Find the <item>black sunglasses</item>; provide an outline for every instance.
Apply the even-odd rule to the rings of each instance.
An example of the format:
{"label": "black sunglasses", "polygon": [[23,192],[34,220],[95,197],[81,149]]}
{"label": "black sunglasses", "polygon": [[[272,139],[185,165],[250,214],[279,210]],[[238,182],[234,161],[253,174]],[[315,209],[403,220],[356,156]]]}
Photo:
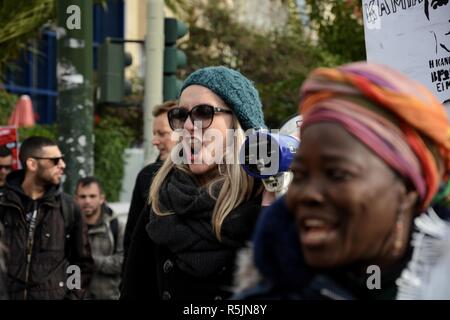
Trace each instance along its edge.
{"label": "black sunglasses", "polygon": [[38,157],[32,156],[30,157],[35,159],[42,160],[48,160],[52,161],[52,162],[54,166],[58,165],[58,164],[62,159],[64,162],[64,156],[58,157]]}
{"label": "black sunglasses", "polygon": [[12,166],[10,165],[0,165],[0,171],[4,169],[7,170],[12,170]]}
{"label": "black sunglasses", "polygon": [[231,110],[222,108],[214,107],[206,104],[202,104],[194,107],[189,111],[185,108],[181,107],[174,108],[168,111],[168,118],[169,124],[172,130],[183,129],[185,122],[189,116],[192,122],[192,123],[201,122],[201,128],[204,129],[208,128],[211,124],[213,120],[215,113],[227,113],[231,114],[233,112]]}

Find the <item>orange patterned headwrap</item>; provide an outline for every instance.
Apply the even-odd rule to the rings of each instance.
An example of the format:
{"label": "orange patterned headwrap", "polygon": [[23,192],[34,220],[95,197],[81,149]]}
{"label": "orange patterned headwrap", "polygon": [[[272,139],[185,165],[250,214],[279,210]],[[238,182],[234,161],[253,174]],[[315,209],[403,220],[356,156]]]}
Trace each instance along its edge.
{"label": "orange patterned headwrap", "polygon": [[[419,193],[423,209],[429,205],[438,188],[442,178],[447,177],[450,167],[450,127],[445,109],[427,88],[386,66],[362,62],[358,62],[335,68],[319,68],[313,71],[306,80],[301,89],[300,111],[303,116],[302,131],[314,123],[326,121],[338,123],[372,150],[398,173],[410,181]],[[444,171],[438,169],[443,166]],[[442,159],[441,166],[438,164]]]}

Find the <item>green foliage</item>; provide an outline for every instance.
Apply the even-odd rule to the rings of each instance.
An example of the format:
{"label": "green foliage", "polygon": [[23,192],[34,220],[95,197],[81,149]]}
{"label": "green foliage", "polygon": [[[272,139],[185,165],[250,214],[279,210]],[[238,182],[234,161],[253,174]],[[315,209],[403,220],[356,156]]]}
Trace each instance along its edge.
{"label": "green foliage", "polygon": [[318,36],[317,43],[319,48],[328,53],[335,56],[338,64],[354,61],[366,60],[363,20],[361,9],[361,0],[307,0],[309,18],[311,22],[311,28],[316,31]]}
{"label": "green foliage", "polygon": [[191,0],[180,18],[189,24],[189,37],[181,45],[188,57],[188,67],[178,75],[183,76],[199,68],[212,65],[225,65],[239,70],[255,83],[260,93],[267,125],[272,128],[277,128],[288,118],[297,112],[300,86],[309,72],[319,66],[335,66],[346,62],[366,59],[360,0],[307,0],[307,15],[310,26],[304,26],[301,22],[301,16],[295,0],[282,1],[288,11],[288,20],[286,26],[281,30],[262,33],[237,21],[231,9],[221,1],[211,1]]}
{"label": "green foliage", "polygon": [[179,14],[184,11],[188,8],[188,4],[187,0],[165,0],[164,2],[166,7],[171,10],[174,14]]}
{"label": "green foliage", "polygon": [[4,0],[0,4],[0,16],[2,23],[2,28],[0,31],[0,43],[3,43],[31,32],[43,25],[50,16],[52,15],[54,7],[54,0],[30,0],[26,1]]}
{"label": "green foliage", "polygon": [[94,149],[95,155],[95,174],[101,183],[105,191],[107,200],[111,202],[118,201],[121,190],[125,159],[123,157],[125,148],[128,147],[132,139],[132,134],[130,129],[124,126],[122,120],[116,117],[106,116],[99,121],[98,125],[94,128],[95,140],[95,145]]}
{"label": "green foliage", "polygon": [[36,125],[30,128],[19,128],[19,141],[21,142],[28,138],[28,137],[35,136],[41,136],[46,137],[55,141],[57,141],[58,135],[58,129],[56,124],[48,125],[44,125],[36,124]]}
{"label": "green foliage", "polygon": [[130,105],[123,107],[117,107],[103,106],[97,109],[98,111],[98,115],[100,118],[107,117],[117,118],[121,120],[123,126],[127,128],[131,135],[131,145],[142,145],[143,141],[143,114],[142,107],[135,104],[130,103]]}
{"label": "green foliage", "polygon": [[0,30],[0,71],[3,71],[10,61],[16,59],[21,49],[27,48],[29,39],[38,37],[40,28],[55,14],[54,6],[56,0],[29,0],[25,1],[9,0],[2,0],[0,3],[0,20],[2,23]]}
{"label": "green foliage", "polygon": [[[1,23],[0,34],[0,78],[4,70],[9,67],[9,63],[17,58],[21,50],[34,50],[30,44],[30,40],[39,38],[41,28],[45,25],[54,22],[56,17],[56,10],[57,0],[0,0],[0,19]],[[107,7],[106,0],[94,0],[93,3],[100,4],[105,8]]]}
{"label": "green foliage", "polygon": [[19,98],[15,95],[11,94],[4,90],[0,90],[0,125],[7,125],[9,117],[10,117],[12,110],[18,99]]}
{"label": "green foliage", "polygon": [[321,55],[307,40],[297,25],[288,24],[283,30],[262,34],[234,20],[232,11],[219,2],[211,2],[193,1],[193,6],[184,17],[189,26],[189,38],[180,45],[188,55],[188,66],[185,71],[189,73],[199,68],[212,65],[225,65],[239,70],[255,83],[260,93],[267,125],[276,129],[286,119],[297,112],[299,87],[309,71],[319,63]]}

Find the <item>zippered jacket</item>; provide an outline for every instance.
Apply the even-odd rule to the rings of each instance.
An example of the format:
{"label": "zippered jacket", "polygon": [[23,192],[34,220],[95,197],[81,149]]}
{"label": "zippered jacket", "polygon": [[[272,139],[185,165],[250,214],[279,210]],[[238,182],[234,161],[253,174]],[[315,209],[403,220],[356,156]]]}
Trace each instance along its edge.
{"label": "zippered jacket", "polygon": [[[62,194],[56,185],[50,186],[43,197],[33,202],[23,191],[21,186],[25,174],[22,169],[8,174],[5,192],[0,198],[0,221],[4,227],[4,235],[2,239],[7,250],[6,261],[7,272],[6,285],[8,289],[9,299],[36,299],[40,300],[55,299],[82,299],[90,280],[93,269],[93,263],[86,225],[82,219],[80,211],[77,205],[72,206],[72,220],[69,227],[63,216],[61,201]],[[33,211],[36,211],[35,227],[30,233],[30,223],[26,220],[30,210],[29,206],[30,200],[33,205]]]}

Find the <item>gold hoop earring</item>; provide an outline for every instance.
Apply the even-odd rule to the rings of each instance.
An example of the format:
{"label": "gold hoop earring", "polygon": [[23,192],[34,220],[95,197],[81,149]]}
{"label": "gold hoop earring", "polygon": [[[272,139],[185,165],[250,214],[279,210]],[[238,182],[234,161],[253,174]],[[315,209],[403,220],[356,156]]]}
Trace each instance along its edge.
{"label": "gold hoop earring", "polygon": [[402,242],[404,230],[404,227],[400,217],[398,218],[396,225],[396,234],[394,243],[393,248],[393,252],[394,256],[396,256],[400,255],[400,252],[402,248]]}

